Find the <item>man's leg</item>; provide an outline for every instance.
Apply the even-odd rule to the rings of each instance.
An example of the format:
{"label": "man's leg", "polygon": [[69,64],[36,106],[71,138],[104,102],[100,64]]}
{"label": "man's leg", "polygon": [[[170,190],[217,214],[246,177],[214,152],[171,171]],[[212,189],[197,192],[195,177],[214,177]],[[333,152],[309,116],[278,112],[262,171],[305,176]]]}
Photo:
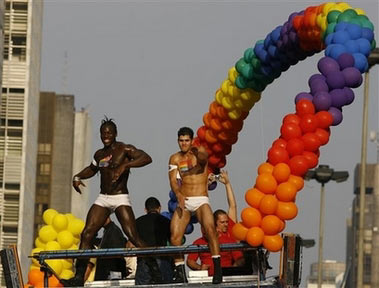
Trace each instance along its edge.
{"label": "man's leg", "polygon": [[[170,226],[171,234],[171,245],[178,246],[182,245],[182,241],[186,227],[190,220],[190,212],[187,210],[182,211],[182,213],[178,213],[178,207],[172,217]],[[174,273],[173,282],[179,283],[183,282],[187,282],[184,261],[184,257],[177,254],[174,258],[175,266]]]}
{"label": "man's leg", "polygon": [[217,232],[216,232],[214,220],[212,210],[208,204],[204,204],[196,210],[196,214],[200,223],[205,231],[208,243],[214,266],[214,273],[212,283],[217,284],[222,282],[222,275],[221,262],[220,251]]}
{"label": "man's leg", "polygon": [[[94,204],[90,209],[87,215],[86,222],[85,226],[81,234],[81,239],[79,249],[91,249],[92,247],[91,243],[96,234],[99,230],[104,224],[106,220],[109,215],[109,209]],[[89,259],[88,258],[76,259],[76,268],[75,275],[73,278],[66,280],[61,280],[63,285],[66,287],[75,287],[84,285],[84,277]]]}
{"label": "man's leg", "polygon": [[[136,223],[134,214],[131,206],[122,205],[117,208],[115,212],[117,218],[121,225],[124,232],[127,236],[130,241],[137,247],[148,247],[142,240],[139,236],[136,227]],[[162,283],[162,277],[157,263],[154,258],[150,257],[145,257],[144,261],[149,268],[151,273],[151,276],[153,283]]]}

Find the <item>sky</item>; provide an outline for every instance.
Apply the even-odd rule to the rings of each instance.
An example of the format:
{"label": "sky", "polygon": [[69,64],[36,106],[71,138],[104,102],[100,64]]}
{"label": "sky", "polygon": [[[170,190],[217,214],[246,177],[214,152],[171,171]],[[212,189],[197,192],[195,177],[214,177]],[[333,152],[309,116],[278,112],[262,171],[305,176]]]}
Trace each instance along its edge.
{"label": "sky", "polygon": [[[142,1],[70,1],[45,0],[44,8],[41,79],[41,91],[51,91],[75,95],[75,104],[77,111],[84,107],[88,110],[93,122],[93,152],[102,147],[98,131],[100,123],[105,115],[114,119],[118,126],[118,140],[131,144],[147,152],[153,159],[153,163],[143,168],[133,169],[129,181],[129,189],[134,211],[137,217],[143,214],[144,200],[150,196],[155,196],[161,201],[163,210],[167,210],[169,187],[167,173],[169,156],[178,150],[176,133],[179,127],[188,126],[195,130],[202,125],[202,118],[214,98],[214,94],[228,74],[228,70],[243,56],[243,52],[287,20],[291,12],[298,12],[309,6],[322,4],[320,1],[239,1],[164,1],[160,0]],[[265,89],[260,100],[251,111],[227,161],[226,169],[229,173],[236,197],[239,213],[247,205],[244,199],[245,191],[254,185],[259,164],[265,161],[268,149],[279,135],[282,118],[287,114],[295,112],[294,97],[301,92],[309,92],[308,77],[317,72],[317,61],[324,55],[323,51],[292,67]],[[326,183],[324,259],[345,261],[346,230],[346,219],[351,216],[351,206],[353,198],[354,168],[361,158],[361,150],[363,90],[363,86],[355,90],[355,101],[343,109],[344,119],[341,124],[332,128],[330,142],[321,148],[320,164],[326,164],[336,170],[347,170],[351,176],[345,183]],[[318,239],[320,194],[320,184],[310,180],[298,194],[296,200],[299,210],[298,216],[293,220],[287,222],[286,232],[299,234],[303,239]],[[370,74],[369,118],[368,131],[378,131],[378,68],[374,67]],[[363,8],[375,26],[376,39],[378,39],[378,0],[361,0],[348,2],[355,8]],[[303,251],[302,279],[304,284],[312,263],[317,262],[317,245]],[[224,187],[219,186],[209,193],[212,209],[227,209]],[[375,163],[377,158],[377,145],[368,141],[367,163]],[[99,193],[98,177],[93,177],[89,183],[91,204]],[[198,224],[194,232],[187,236],[187,245],[201,235]],[[271,274],[277,274],[279,258],[276,252],[269,262],[275,267]]]}

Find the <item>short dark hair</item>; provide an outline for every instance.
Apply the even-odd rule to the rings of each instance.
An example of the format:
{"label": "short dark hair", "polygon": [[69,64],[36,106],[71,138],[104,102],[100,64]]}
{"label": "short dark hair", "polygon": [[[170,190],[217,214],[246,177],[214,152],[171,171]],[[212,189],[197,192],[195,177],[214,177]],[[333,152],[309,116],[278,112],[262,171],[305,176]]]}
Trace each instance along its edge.
{"label": "short dark hair", "polygon": [[184,136],[187,135],[192,139],[193,139],[194,133],[192,129],[188,127],[183,127],[178,130],[178,139],[180,136]]}
{"label": "short dark hair", "polygon": [[145,202],[145,208],[147,211],[148,212],[155,210],[161,207],[161,205],[158,199],[154,197],[149,197]]}
{"label": "short dark hair", "polygon": [[223,214],[227,215],[226,211],[222,210],[223,209],[219,209],[215,211],[214,211],[213,215],[215,223],[217,222],[219,215],[223,215]]}
{"label": "short dark hair", "polygon": [[115,123],[112,118],[108,118],[107,116],[104,116],[104,118],[101,122],[100,131],[101,131],[103,127],[108,126],[114,127],[113,128],[114,130],[117,134],[117,127]]}

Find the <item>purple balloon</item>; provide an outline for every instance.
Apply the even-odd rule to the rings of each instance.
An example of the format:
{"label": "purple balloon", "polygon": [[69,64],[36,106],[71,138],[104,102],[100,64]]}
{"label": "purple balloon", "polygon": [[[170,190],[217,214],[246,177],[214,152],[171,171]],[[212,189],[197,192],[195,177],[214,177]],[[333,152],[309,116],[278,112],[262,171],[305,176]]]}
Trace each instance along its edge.
{"label": "purple balloon", "polygon": [[355,61],[354,62],[354,57],[349,53],[342,53],[338,58],[338,63],[341,69],[342,70],[348,67],[354,67]]}
{"label": "purple balloon", "polygon": [[354,100],[355,97],[354,94],[353,90],[347,87],[346,87],[343,89],[346,97],[346,104],[344,105],[348,105],[351,104]]}
{"label": "purple balloon", "polygon": [[353,67],[347,67],[349,68],[345,68],[342,72],[345,78],[345,81],[347,86],[352,88],[356,88],[360,86],[361,85],[363,80],[362,76],[360,72],[357,68]]}
{"label": "purple balloon", "polygon": [[332,107],[327,111],[332,115],[333,119],[332,126],[336,126],[342,122],[343,118],[342,111],[340,109],[333,107]]}
{"label": "purple balloon", "polygon": [[289,35],[289,37],[290,41],[294,44],[297,44],[298,42],[298,37],[296,32],[292,31],[290,31],[288,35]]}
{"label": "purple balloon", "polygon": [[326,79],[326,77],[321,74],[314,74],[309,78],[308,83],[308,85],[311,86],[313,81],[318,80],[320,80],[325,81]]}
{"label": "purple balloon", "polygon": [[341,88],[341,89],[345,87],[346,83],[345,84],[345,79],[344,74],[340,71],[333,71],[335,72],[328,73],[327,77],[326,82],[330,89],[330,90],[335,89]]}
{"label": "purple balloon", "polygon": [[313,80],[310,86],[311,94],[314,95],[315,95],[315,93],[322,91],[328,92],[329,90],[329,88],[326,82],[327,81],[319,80]]}
{"label": "purple balloon", "polygon": [[296,103],[302,99],[304,99],[308,100],[313,101],[313,96],[311,94],[304,92],[300,92],[302,93],[297,94],[295,98],[295,103]]}
{"label": "purple balloon", "polygon": [[331,91],[330,90],[331,99],[332,101],[331,106],[339,109],[346,104],[346,98],[345,91],[342,89],[335,89]]}
{"label": "purple balloon", "polygon": [[324,91],[320,91],[315,94],[313,98],[313,103],[315,107],[316,111],[327,111],[330,107],[332,103],[332,99],[330,94],[329,93]]}
{"label": "purple balloon", "polygon": [[335,71],[340,71],[340,67],[337,61],[330,57],[324,57],[320,59],[317,66],[318,66],[318,70],[324,75],[326,76],[328,74]]}
{"label": "purple balloon", "polygon": [[342,54],[347,52],[347,48],[342,44],[334,44],[330,51],[330,55],[328,55],[334,59],[338,59],[338,57]]}

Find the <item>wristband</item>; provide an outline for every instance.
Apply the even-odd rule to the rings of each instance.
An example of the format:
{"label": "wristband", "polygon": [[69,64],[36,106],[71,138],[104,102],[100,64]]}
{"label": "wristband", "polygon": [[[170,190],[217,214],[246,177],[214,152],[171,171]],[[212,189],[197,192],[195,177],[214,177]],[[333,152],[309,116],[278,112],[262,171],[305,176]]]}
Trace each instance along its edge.
{"label": "wristband", "polygon": [[76,176],[74,176],[73,181],[79,181],[82,179],[80,177]]}

